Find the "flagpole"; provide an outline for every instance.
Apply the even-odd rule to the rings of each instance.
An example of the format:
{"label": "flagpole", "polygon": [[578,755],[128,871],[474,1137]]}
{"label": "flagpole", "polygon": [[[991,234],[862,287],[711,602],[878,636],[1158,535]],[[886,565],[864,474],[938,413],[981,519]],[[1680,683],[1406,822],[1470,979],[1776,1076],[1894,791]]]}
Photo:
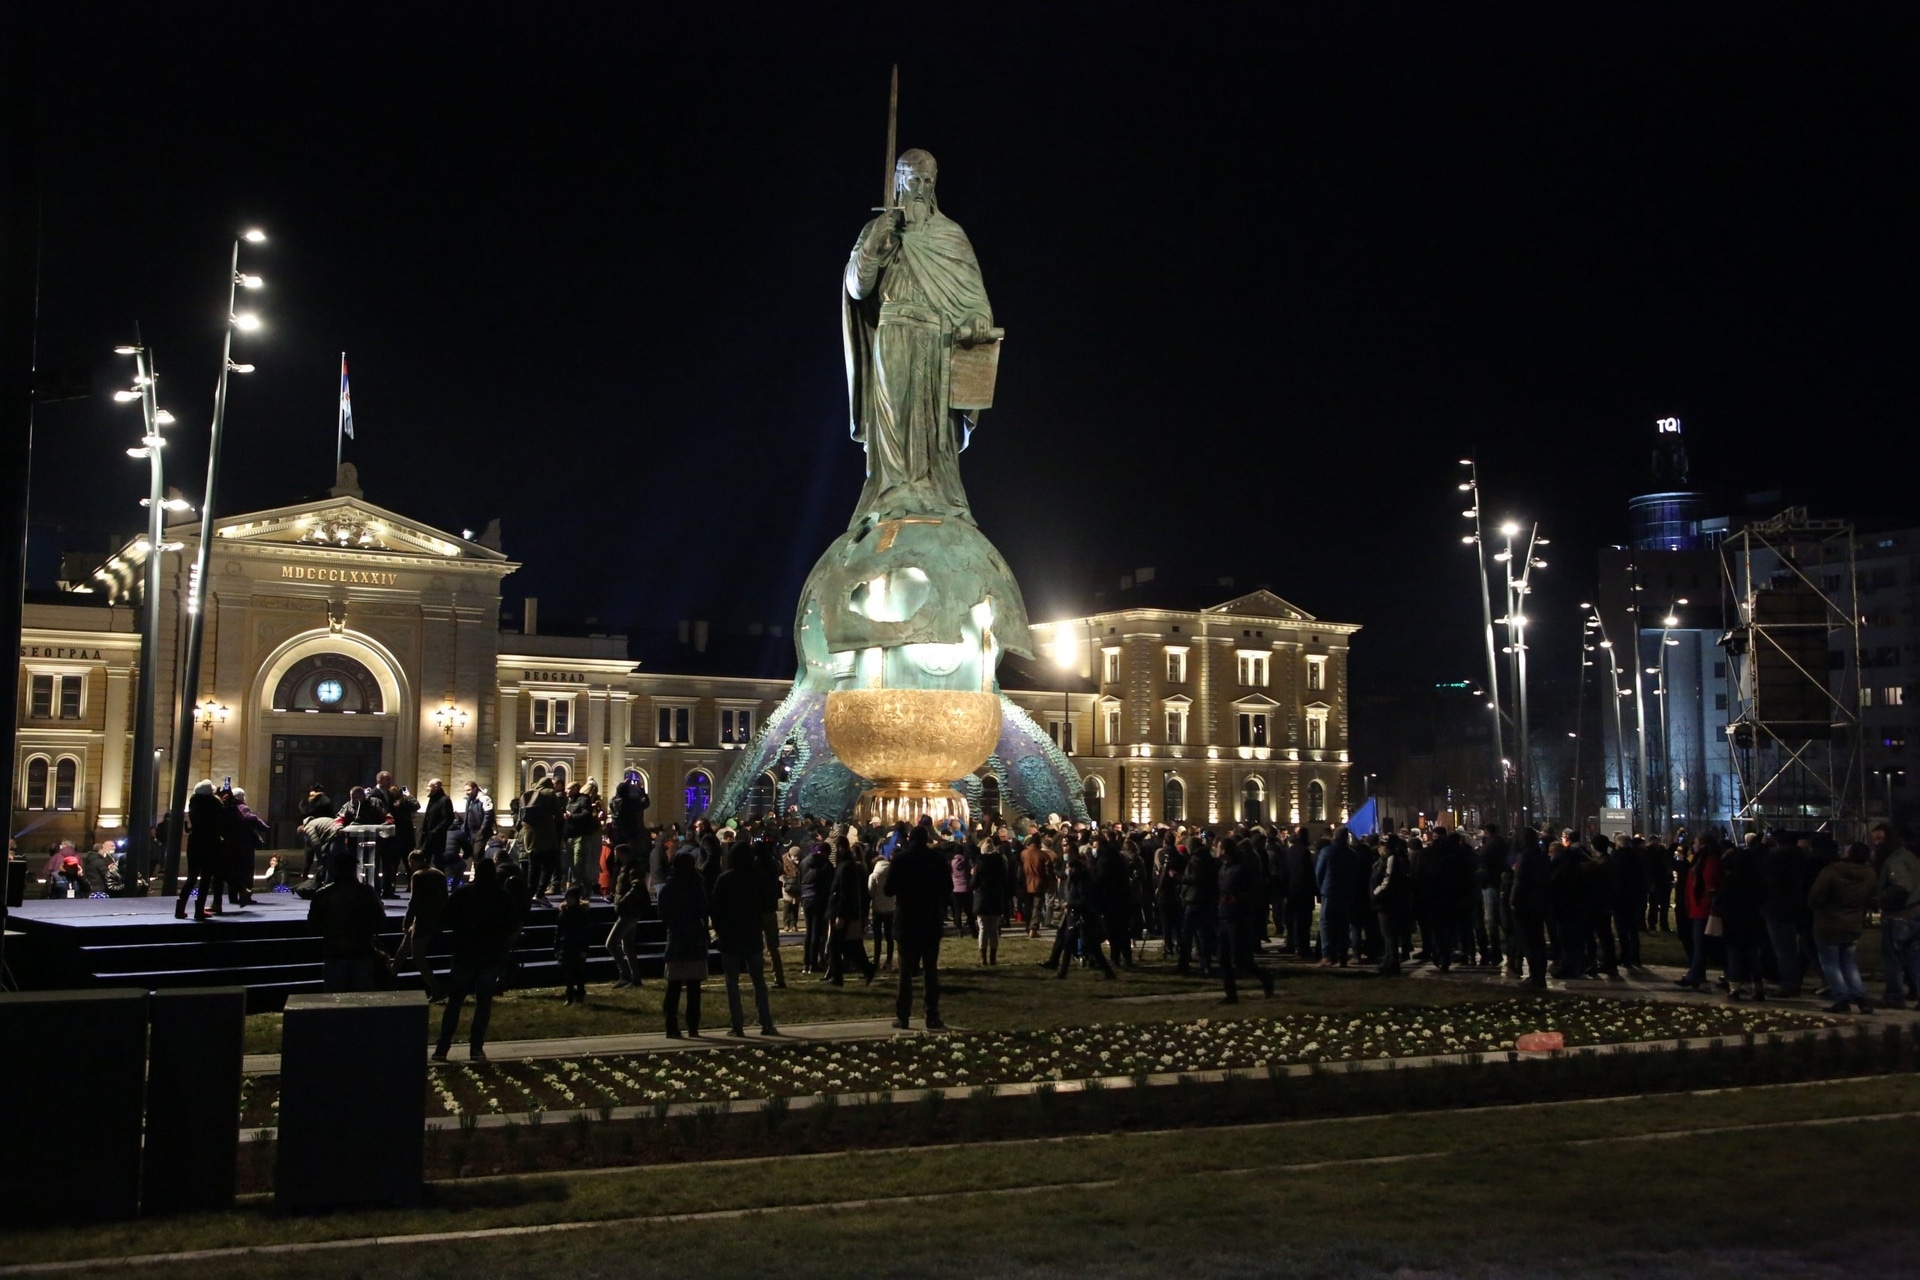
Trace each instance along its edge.
{"label": "flagpole", "polygon": [[[335,478],[337,482],[343,459],[344,423],[344,413],[341,408],[337,408],[336,437],[336,459]],[[341,367],[343,382],[345,377],[345,355],[344,350],[341,354]]]}

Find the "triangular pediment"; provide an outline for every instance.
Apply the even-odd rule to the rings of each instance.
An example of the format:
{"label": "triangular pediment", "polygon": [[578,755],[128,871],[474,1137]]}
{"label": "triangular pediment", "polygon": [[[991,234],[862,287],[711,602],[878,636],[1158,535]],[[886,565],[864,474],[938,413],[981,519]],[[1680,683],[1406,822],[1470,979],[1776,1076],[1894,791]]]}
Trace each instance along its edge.
{"label": "triangular pediment", "polygon": [[[214,528],[221,545],[298,546],[351,552],[359,556],[400,556],[501,563],[508,559],[502,553],[351,496],[334,496],[286,507],[218,519]],[[169,528],[170,539],[197,533],[197,524],[186,522]]]}
{"label": "triangular pediment", "polygon": [[1263,588],[1231,600],[1203,609],[1205,614],[1225,614],[1294,621],[1315,621],[1313,616],[1269,590]]}

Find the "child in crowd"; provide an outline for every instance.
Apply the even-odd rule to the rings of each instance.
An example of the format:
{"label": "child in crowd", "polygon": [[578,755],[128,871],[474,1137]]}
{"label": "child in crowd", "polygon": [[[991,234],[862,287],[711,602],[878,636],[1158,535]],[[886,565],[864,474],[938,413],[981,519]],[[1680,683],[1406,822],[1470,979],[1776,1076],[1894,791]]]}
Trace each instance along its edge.
{"label": "child in crowd", "polygon": [[581,887],[576,885],[567,889],[565,901],[557,916],[555,953],[565,985],[564,1004],[586,1003],[586,971],[587,953],[591,943],[590,909],[584,900]]}

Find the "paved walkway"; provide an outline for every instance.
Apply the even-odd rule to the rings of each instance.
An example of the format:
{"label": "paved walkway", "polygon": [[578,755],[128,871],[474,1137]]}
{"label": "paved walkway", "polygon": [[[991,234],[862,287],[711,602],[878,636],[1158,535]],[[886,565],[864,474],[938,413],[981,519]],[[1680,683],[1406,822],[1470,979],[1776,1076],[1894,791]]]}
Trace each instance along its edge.
{"label": "paved walkway", "polygon": [[[541,1059],[587,1057],[691,1050],[719,1050],[778,1042],[814,1042],[862,1040],[921,1034],[918,1030],[900,1032],[889,1020],[879,1019],[782,1026],[777,1037],[764,1037],[755,1032],[740,1040],[708,1029],[696,1038],[671,1039],[659,1032],[619,1035],[493,1042],[485,1046],[489,1062]],[[276,1054],[245,1056],[242,1071],[249,1075],[270,1075],[279,1073],[280,1057]],[[453,1050],[452,1061],[466,1061],[467,1049],[462,1044]],[[423,1057],[431,1050],[423,1045]]]}

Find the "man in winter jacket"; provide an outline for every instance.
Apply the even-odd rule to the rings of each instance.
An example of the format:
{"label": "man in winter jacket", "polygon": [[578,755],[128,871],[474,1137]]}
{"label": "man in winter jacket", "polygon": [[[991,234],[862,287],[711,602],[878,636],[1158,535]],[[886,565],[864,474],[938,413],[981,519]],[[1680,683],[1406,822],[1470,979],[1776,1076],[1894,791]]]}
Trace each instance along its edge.
{"label": "man in winter jacket", "polygon": [[1517,832],[1517,853],[1509,902],[1513,914],[1518,945],[1526,963],[1525,985],[1536,988],[1546,988],[1547,959],[1546,923],[1552,904],[1550,881],[1552,868],[1546,851],[1542,848],[1537,833],[1524,825]]}
{"label": "man in winter jacket", "polygon": [[1882,924],[1882,953],[1885,975],[1885,1006],[1895,1009],[1905,1008],[1909,992],[1920,1001],[1920,857],[1907,848],[1889,824],[1882,822],[1870,831],[1870,841],[1878,867],[1877,878]]}
{"label": "man in winter jacket", "polygon": [[912,1008],[914,978],[917,972],[925,971],[926,1028],[934,1030],[945,1028],[939,1012],[938,960],[944,919],[950,899],[950,849],[935,838],[931,821],[923,816],[908,838],[905,849],[893,857],[888,882],[896,901],[896,928],[898,932],[899,974],[895,1027],[907,1029]]}

